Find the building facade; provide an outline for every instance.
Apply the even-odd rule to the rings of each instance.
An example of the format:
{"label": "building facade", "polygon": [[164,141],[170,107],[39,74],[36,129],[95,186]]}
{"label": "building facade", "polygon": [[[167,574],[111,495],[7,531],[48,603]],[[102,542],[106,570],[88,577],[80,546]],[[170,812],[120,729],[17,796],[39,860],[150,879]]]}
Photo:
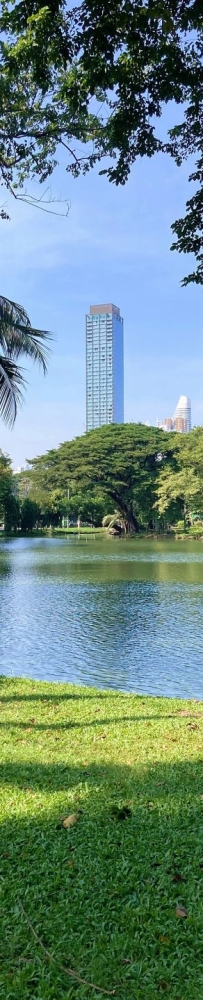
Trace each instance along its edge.
{"label": "building facade", "polygon": [[174,429],[173,419],[168,417],[169,418],[165,417],[163,421],[158,421],[157,424],[158,428],[163,430],[167,432],[173,431]]}
{"label": "building facade", "polygon": [[157,422],[157,426],[161,429],[168,432],[173,431],[180,433],[188,433],[191,429],[191,402],[189,397],[181,395],[179,399],[174,415],[172,418],[169,417]]}
{"label": "building facade", "polygon": [[181,395],[179,399],[174,415],[173,420],[174,426],[174,430],[180,433],[188,433],[191,429],[191,402],[189,397]]}
{"label": "building facade", "polygon": [[120,309],[112,304],[92,305],[89,313],[86,317],[86,431],[108,424],[124,422],[124,324],[120,314]]}

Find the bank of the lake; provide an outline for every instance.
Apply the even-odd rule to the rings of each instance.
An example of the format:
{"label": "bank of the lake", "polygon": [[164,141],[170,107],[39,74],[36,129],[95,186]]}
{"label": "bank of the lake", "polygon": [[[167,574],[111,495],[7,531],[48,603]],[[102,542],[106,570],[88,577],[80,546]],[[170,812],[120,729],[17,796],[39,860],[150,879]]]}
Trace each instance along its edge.
{"label": "bank of the lake", "polygon": [[[83,526],[76,526],[65,528],[52,526],[43,528],[28,530],[25,532],[18,531],[16,532],[12,531],[9,535],[0,529],[0,540],[24,538],[63,537],[70,536],[99,537],[105,540],[112,536],[108,529],[103,527]],[[178,532],[175,528],[167,531],[140,531],[137,533],[131,533],[127,535],[128,539],[137,542],[148,541],[152,542],[163,541],[169,542],[170,541],[180,542],[194,541],[203,542],[203,527],[198,529],[190,528],[185,531]],[[120,537],[122,540],[126,539],[126,535],[123,531],[119,537],[119,532],[115,530],[115,539]]]}
{"label": "bank of the lake", "polygon": [[[102,990],[114,991],[118,1000],[154,1000],[162,995],[170,996],[170,1000],[199,1000],[203,990],[202,955],[203,887],[203,766],[202,761],[203,703],[121,694],[117,692],[0,677],[1,736],[1,854],[3,898],[3,921],[1,933],[2,972],[1,977],[2,996],[14,1000],[64,1000],[103,997]],[[61,817],[79,814],[78,822],[68,830],[62,826]],[[77,975],[95,987],[86,986],[77,980]],[[75,969],[76,977],[69,976],[69,967]],[[42,945],[54,959],[49,960]]]}
{"label": "bank of the lake", "polygon": [[5,531],[0,531],[0,539],[13,538],[32,538],[48,536],[56,536],[62,537],[68,535],[75,535],[79,536],[86,535],[91,536],[100,535],[104,537],[107,535],[107,531],[103,527],[83,526],[77,526],[66,528],[59,527],[55,528],[53,526],[44,528],[28,530],[26,532],[16,531],[18,532],[13,532],[8,536]]}

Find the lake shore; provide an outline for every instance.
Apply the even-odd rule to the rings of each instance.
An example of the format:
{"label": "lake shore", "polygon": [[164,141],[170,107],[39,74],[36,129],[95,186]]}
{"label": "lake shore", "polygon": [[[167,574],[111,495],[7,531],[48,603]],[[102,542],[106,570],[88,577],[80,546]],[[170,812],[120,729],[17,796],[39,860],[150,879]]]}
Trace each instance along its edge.
{"label": "lake shore", "polygon": [[[30,531],[22,532],[13,532],[8,536],[4,531],[0,531],[0,541],[15,538],[49,537],[64,538],[68,536],[75,536],[79,537],[86,536],[96,538],[105,539],[112,538],[107,529],[102,527],[88,527],[82,526],[79,528],[76,526],[68,528],[54,528],[34,529]],[[117,534],[117,540],[133,540],[142,542],[145,541],[179,541],[183,542],[190,541],[203,541],[203,528],[198,530],[190,529],[184,532],[168,531],[164,532],[142,531],[132,534]],[[116,534],[113,539],[116,540]]]}
{"label": "lake shore", "polygon": [[[197,1000],[202,994],[203,851],[202,844],[203,814],[203,767],[202,760],[203,702],[130,694],[64,685],[0,677],[1,738],[1,857],[4,903],[1,943],[3,963],[2,983],[3,995],[32,1000],[34,994],[42,1000],[93,999],[114,990],[118,1000],[151,1000],[165,993],[173,1000]],[[62,817],[77,816],[77,822],[68,829],[63,828]]]}

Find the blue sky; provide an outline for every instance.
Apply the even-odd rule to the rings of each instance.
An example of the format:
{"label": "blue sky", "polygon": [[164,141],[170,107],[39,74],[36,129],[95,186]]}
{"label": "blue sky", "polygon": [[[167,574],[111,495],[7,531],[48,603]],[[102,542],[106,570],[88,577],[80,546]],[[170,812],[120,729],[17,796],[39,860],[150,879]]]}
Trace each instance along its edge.
{"label": "blue sky", "polygon": [[[12,432],[1,423],[0,447],[11,455],[15,467],[67,439],[85,431],[85,315],[91,303],[112,301],[120,307],[125,323],[125,420],[155,423],[158,418],[173,414],[180,393],[192,396],[192,424],[203,424],[203,364],[201,308],[202,304],[202,289],[197,286],[180,287],[180,279],[192,266],[187,257],[170,252],[171,235],[170,224],[184,213],[186,198],[192,195],[192,186],[188,184],[188,163],[178,169],[168,157],[156,157],[150,161],[138,161],[125,188],[115,188],[95,170],[85,177],[75,180],[67,173],[62,162],[51,180],[52,195],[70,201],[68,218],[50,215],[1,194],[1,205],[5,199],[11,214],[11,222],[1,224],[1,292],[21,303],[27,309],[33,325],[51,330],[54,335],[52,354],[46,379],[32,366],[26,372],[28,383],[25,401]],[[35,183],[28,189],[37,195],[42,191]]]}

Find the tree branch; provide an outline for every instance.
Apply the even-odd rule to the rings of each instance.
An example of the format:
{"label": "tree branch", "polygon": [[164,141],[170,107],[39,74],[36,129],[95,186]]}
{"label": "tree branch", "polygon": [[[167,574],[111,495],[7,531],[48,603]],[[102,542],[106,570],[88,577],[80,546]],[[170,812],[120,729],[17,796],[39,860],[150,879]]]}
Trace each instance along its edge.
{"label": "tree branch", "polygon": [[54,957],[45,947],[43,943],[38,935],[35,930],[35,929],[20,900],[18,898],[18,904],[23,915],[35,939],[40,946],[48,961],[52,963],[57,964],[59,969],[83,985],[107,996],[115,996],[116,991],[115,989],[110,991],[106,990],[103,988],[85,980],[78,974],[76,970],[67,967],[58,962],[57,958]]}

